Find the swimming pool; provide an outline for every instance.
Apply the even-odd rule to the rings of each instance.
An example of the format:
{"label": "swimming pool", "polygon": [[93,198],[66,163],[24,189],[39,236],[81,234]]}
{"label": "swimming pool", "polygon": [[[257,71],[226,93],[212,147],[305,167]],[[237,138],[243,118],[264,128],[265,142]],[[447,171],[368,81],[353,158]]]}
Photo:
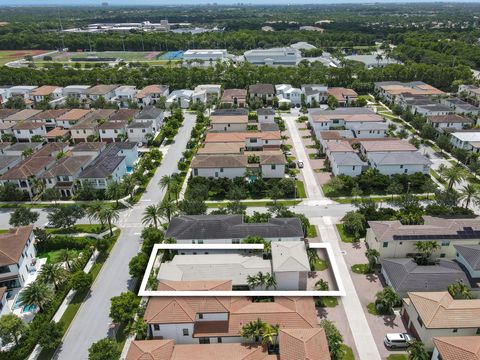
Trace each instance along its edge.
{"label": "swimming pool", "polygon": [[159,60],[179,60],[183,58],[183,55],[184,51],[170,51],[166,53],[165,53],[158,57]]}
{"label": "swimming pool", "polygon": [[27,305],[22,307],[21,302],[21,300],[20,293],[19,293],[16,298],[13,305],[12,310],[15,310],[19,308],[22,308],[21,312],[23,313],[28,312],[32,312],[36,309],[36,305]]}

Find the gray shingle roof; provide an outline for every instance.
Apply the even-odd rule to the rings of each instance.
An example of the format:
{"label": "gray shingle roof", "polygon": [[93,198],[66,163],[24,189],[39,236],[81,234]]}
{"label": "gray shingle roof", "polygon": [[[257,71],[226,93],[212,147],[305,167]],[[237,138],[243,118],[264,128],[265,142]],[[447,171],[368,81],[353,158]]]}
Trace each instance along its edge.
{"label": "gray shingle roof", "polygon": [[462,281],[466,284],[470,284],[466,275],[458,264],[452,260],[439,259],[435,265],[419,266],[412,258],[386,258],[381,262],[383,270],[387,275],[393,288],[400,293],[423,291],[443,291],[447,290],[448,286],[458,281]]}
{"label": "gray shingle roof", "polygon": [[423,155],[418,152],[390,152],[388,153],[371,153],[367,155],[369,159],[378,165],[427,165],[431,162]]}
{"label": "gray shingle roof", "polygon": [[257,110],[257,115],[275,115],[275,110],[271,108],[261,108]]}
{"label": "gray shingle roof", "polygon": [[357,165],[359,166],[368,165],[360,159],[357,154],[353,153],[332,153],[330,156],[332,161],[336,163],[338,167],[339,166],[352,166]]}
{"label": "gray shingle roof", "polygon": [[267,238],[303,237],[303,231],[301,223],[298,218],[275,218],[271,219],[266,223],[243,223],[243,216],[235,215],[202,215],[198,216],[182,216],[173,218],[166,232],[166,237],[172,237],[178,240],[205,239],[242,239],[248,236],[259,236]]}
{"label": "gray shingle roof", "polygon": [[79,178],[86,179],[96,178],[103,179],[109,177],[122,162],[125,158],[125,156],[118,156],[119,151],[121,150],[118,145],[123,143],[113,143],[108,145],[107,149],[106,149],[84,170],[80,174]]}
{"label": "gray shingle roof", "polygon": [[147,119],[147,120],[151,119],[155,119],[159,117],[162,114],[163,110],[159,109],[154,106],[147,106],[139,113],[135,116],[135,119]]}
{"label": "gray shingle roof", "polygon": [[274,123],[261,123],[260,126],[261,131],[279,131],[279,127],[278,124]]}
{"label": "gray shingle roof", "polygon": [[466,261],[471,267],[474,270],[480,270],[480,245],[454,245],[454,246],[457,251]]}

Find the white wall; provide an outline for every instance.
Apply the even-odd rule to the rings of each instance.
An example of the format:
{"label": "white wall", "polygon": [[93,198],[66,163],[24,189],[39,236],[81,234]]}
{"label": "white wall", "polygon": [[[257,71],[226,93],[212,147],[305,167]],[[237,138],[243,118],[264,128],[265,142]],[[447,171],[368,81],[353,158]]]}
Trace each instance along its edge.
{"label": "white wall", "polygon": [[75,142],[86,142],[88,137],[91,135],[95,135],[94,136],[98,135],[98,130],[96,129],[75,129],[77,130],[72,130],[70,131],[71,135]]}
{"label": "white wall", "polygon": [[427,174],[429,171],[429,165],[410,165],[406,164],[392,165],[381,165],[377,166],[376,164],[372,163],[372,167],[378,170],[382,174],[386,175],[401,174],[405,173],[406,174],[413,174],[417,172]]}
{"label": "white wall", "polygon": [[152,127],[148,127],[150,128],[131,128],[127,129],[128,140],[132,142],[142,142],[146,143],[146,135],[151,134],[153,134],[153,130]]}
{"label": "white wall", "polygon": [[280,290],[302,290],[300,289],[299,288],[299,273],[297,272],[276,272],[274,273],[277,283],[277,289]]}
{"label": "white wall", "polygon": [[[152,333],[153,337],[162,337],[165,339],[172,339],[176,341],[176,343],[183,344],[187,344],[198,343],[198,339],[192,338],[194,325],[193,323],[185,323],[183,324],[159,324],[161,330],[157,331],[154,330],[154,326],[152,323],[150,326]],[[188,329],[188,336],[183,336],[183,329]]]}
{"label": "white wall", "polygon": [[245,132],[247,129],[247,124],[245,123],[241,124],[237,123],[214,123],[216,124],[212,124],[212,131],[225,132]]}
{"label": "white wall", "polygon": [[[261,165],[262,176],[265,178],[283,178],[285,174],[285,165],[281,164],[278,164],[274,165]],[[273,166],[274,167],[276,168],[274,170]]]}
{"label": "white wall", "polygon": [[42,136],[46,135],[46,130],[45,126],[41,126],[40,128],[29,130],[14,130],[14,136],[19,140],[27,140],[30,142],[32,137],[36,135],[38,135]]}
{"label": "white wall", "polygon": [[245,173],[246,168],[193,168],[193,176],[208,177],[222,177],[232,179],[236,177],[243,177]]}
{"label": "white wall", "polygon": [[387,136],[387,131],[385,130],[353,130],[355,133],[355,137],[360,138],[382,138]]}
{"label": "white wall", "polygon": [[274,120],[275,116],[274,114],[271,115],[257,115],[259,124],[260,123],[273,123],[276,121]]}
{"label": "white wall", "polygon": [[[201,241],[197,240],[189,239],[176,239],[178,244],[196,244],[194,243],[201,244],[230,244],[235,243],[240,244],[243,239],[234,239],[228,238],[230,239],[202,239]],[[267,241],[299,241],[303,240],[299,237],[283,237],[279,238],[263,238]],[[185,254],[190,254],[194,250],[185,250]],[[213,253],[213,250],[209,250],[209,252]],[[236,242],[232,240],[238,241]]]}

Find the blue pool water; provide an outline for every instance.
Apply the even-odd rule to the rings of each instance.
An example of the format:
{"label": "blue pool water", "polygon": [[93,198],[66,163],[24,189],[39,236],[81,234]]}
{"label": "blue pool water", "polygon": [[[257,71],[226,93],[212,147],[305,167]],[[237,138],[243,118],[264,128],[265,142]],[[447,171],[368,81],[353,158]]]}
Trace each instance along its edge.
{"label": "blue pool water", "polygon": [[[21,307],[22,307],[20,299],[20,294],[18,294],[15,300],[12,310],[15,310]],[[22,313],[33,311],[36,309],[36,305],[30,305],[26,306],[23,306]]]}
{"label": "blue pool water", "polygon": [[184,51],[170,51],[166,53],[161,55],[158,59],[161,60],[178,60],[183,58],[183,55]]}
{"label": "blue pool water", "polygon": [[127,165],[127,173],[129,173],[129,174],[133,172],[133,167],[128,167]]}

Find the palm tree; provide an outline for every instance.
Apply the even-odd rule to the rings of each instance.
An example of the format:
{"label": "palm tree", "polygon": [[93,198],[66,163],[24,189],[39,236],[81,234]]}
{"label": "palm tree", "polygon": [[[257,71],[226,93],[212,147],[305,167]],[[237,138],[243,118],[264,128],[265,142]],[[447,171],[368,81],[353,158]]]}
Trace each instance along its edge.
{"label": "palm tree", "polygon": [[33,175],[30,179],[30,184],[31,182],[32,189],[35,194],[41,194],[43,191],[45,187],[45,185],[42,179],[40,179],[34,176]]}
{"label": "palm tree", "polygon": [[248,275],[246,280],[247,284],[251,290],[261,285],[260,282],[260,281],[257,275]]}
{"label": "palm tree", "polygon": [[95,200],[90,203],[90,204],[86,209],[86,214],[90,221],[91,223],[93,219],[94,220],[97,220],[101,222],[102,227],[103,229],[104,224],[101,219],[98,218],[98,214],[100,210],[104,207],[104,202],[103,202],[99,200]]}
{"label": "palm tree", "polygon": [[111,199],[116,201],[116,202],[117,208],[119,204],[119,200],[122,194],[122,190],[121,186],[118,182],[114,181],[110,181],[107,185],[107,187],[105,193],[107,197]]}
{"label": "palm tree", "polygon": [[383,310],[385,312],[389,313],[393,313],[393,307],[401,301],[400,297],[395,291],[392,287],[386,287],[381,291],[376,294],[376,300],[375,302],[376,306]]}
{"label": "palm tree", "polygon": [[256,342],[259,342],[259,340],[263,333],[265,327],[265,323],[259,318],[257,320],[253,321],[250,322],[246,324],[241,328],[239,333],[241,337],[243,337],[247,339],[252,339]]}
{"label": "palm tree", "polygon": [[329,289],[329,285],[327,281],[323,279],[320,279],[315,285],[315,289],[319,291],[328,291]]}
{"label": "palm tree", "polygon": [[380,258],[380,253],[375,249],[368,249],[365,254],[368,260],[369,266],[369,271],[373,271],[373,270],[375,266],[378,262],[379,256]]}
{"label": "palm tree", "polygon": [[411,360],[430,360],[430,356],[429,355],[424,348],[424,344],[422,342],[415,339],[410,342],[408,347],[407,349],[408,355],[408,359]]}
{"label": "palm tree", "polygon": [[161,205],[149,205],[151,206],[147,206],[144,212],[144,215],[142,219],[142,223],[148,225],[152,223],[154,224],[155,228],[158,228],[158,224],[159,218],[161,215]]}
{"label": "palm tree", "polygon": [[427,264],[430,258],[435,251],[440,249],[440,245],[435,241],[431,240],[433,241],[417,241],[414,245],[416,249],[420,254],[420,258],[418,262],[423,265]]}
{"label": "palm tree", "polygon": [[460,165],[458,165],[458,164],[454,166],[449,168],[442,168],[441,173],[445,178],[448,183],[448,187],[447,188],[448,190],[452,189],[455,184],[459,182],[466,177],[465,169]]}
{"label": "palm tree", "polygon": [[65,263],[66,267],[68,271],[71,271],[71,263],[74,259],[73,258],[73,253],[68,249],[62,249],[59,254],[58,256],[59,260],[60,260]]}
{"label": "palm tree", "polygon": [[268,290],[271,288],[276,289],[277,287],[277,282],[274,274],[266,273],[264,277],[263,285],[264,285],[266,290]]}
{"label": "palm tree", "polygon": [[480,203],[480,192],[478,187],[474,185],[469,183],[462,188],[460,194],[460,200],[464,202],[464,208],[468,208],[470,203],[473,199],[474,203]]}
{"label": "palm tree", "polygon": [[169,190],[174,194],[175,198],[175,202],[178,206],[178,198],[182,188],[182,183],[176,179],[175,179],[171,185]]}
{"label": "palm tree", "polygon": [[28,306],[35,305],[39,307],[40,312],[43,311],[45,305],[49,303],[53,297],[52,291],[43,283],[39,281],[34,281],[28,285],[21,291],[20,295],[20,301],[22,306]]}
{"label": "palm tree", "polygon": [[122,185],[124,188],[125,192],[132,196],[134,195],[135,187],[137,184],[137,179],[132,174],[128,174],[124,176],[122,180]]}
{"label": "palm tree", "polygon": [[279,326],[278,324],[274,326],[271,325],[265,322],[262,331],[262,345],[267,347],[271,345],[275,347],[278,337]]}
{"label": "palm tree", "polygon": [[162,176],[158,183],[161,189],[163,189],[167,191],[167,193],[169,192],[170,188],[174,181],[174,179],[172,175],[166,175]]}
{"label": "palm tree", "polygon": [[161,216],[165,218],[170,222],[172,216],[176,213],[177,209],[177,208],[176,204],[172,201],[168,199],[165,198],[160,205],[160,216]]}
{"label": "palm tree", "polygon": [[53,284],[56,291],[57,291],[60,284],[64,282],[66,278],[64,270],[57,264],[47,263],[43,265],[39,274],[40,279],[46,283]]}
{"label": "palm tree", "polygon": [[103,208],[99,211],[98,216],[99,219],[102,219],[103,223],[107,223],[109,227],[110,235],[111,236],[113,236],[112,225],[112,223],[118,221],[119,219],[119,210],[110,206],[106,205],[108,206],[103,206]]}
{"label": "palm tree", "polygon": [[462,281],[460,280],[448,286],[448,291],[451,296],[456,299],[472,299],[473,297],[471,288],[466,284]]}
{"label": "palm tree", "polygon": [[310,268],[314,272],[316,263],[320,260],[318,253],[316,249],[308,249],[307,252]]}

